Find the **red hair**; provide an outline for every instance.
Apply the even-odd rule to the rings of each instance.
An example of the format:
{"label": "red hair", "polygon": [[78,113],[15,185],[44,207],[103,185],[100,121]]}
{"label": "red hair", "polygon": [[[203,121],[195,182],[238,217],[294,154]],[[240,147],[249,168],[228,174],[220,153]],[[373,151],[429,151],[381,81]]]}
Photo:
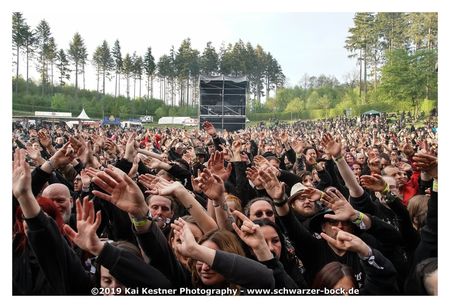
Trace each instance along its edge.
{"label": "red hair", "polygon": [[[37,200],[39,205],[43,211],[55,221],[57,226],[60,233],[64,235],[63,229],[64,221],[60,212],[58,208],[55,204],[53,200],[43,197],[38,197]],[[23,250],[27,242],[27,236],[26,238],[23,222],[24,221],[23,214],[21,207],[17,207],[15,218],[16,218],[13,231],[14,236],[17,240],[18,245],[17,246],[17,250]]]}

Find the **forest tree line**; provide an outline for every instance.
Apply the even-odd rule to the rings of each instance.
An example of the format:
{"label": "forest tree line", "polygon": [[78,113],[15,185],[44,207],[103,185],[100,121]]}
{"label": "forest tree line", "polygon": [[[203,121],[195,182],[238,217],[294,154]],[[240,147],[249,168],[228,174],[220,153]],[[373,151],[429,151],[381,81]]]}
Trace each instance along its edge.
{"label": "forest tree line", "polygon": [[[306,72],[294,87],[285,87],[285,77],[277,60],[259,45],[255,47],[240,40],[234,44],[222,45],[218,53],[209,41],[202,53],[192,47],[189,37],[182,41],[178,49],[172,46],[169,52],[155,60],[150,46],[142,56],[135,53],[122,55],[120,41],[116,40],[111,48],[105,40],[89,55],[83,39],[79,33],[75,33],[68,47],[58,49],[47,22],[43,19],[34,30],[27,23],[22,13],[14,12],[13,17],[13,54],[16,73],[13,77],[13,102],[15,110],[28,110],[27,104],[38,106],[39,100],[51,108],[72,109],[77,110],[85,105],[97,116],[114,112],[133,115],[154,113],[157,117],[168,115],[195,115],[199,93],[197,81],[199,75],[212,75],[247,76],[250,82],[249,95],[247,101],[249,112],[261,114],[257,119],[277,115],[284,118],[302,118],[340,115],[349,110],[357,113],[372,109],[383,111],[429,111],[437,105],[437,19],[437,13],[356,13],[343,46],[347,49],[349,57],[354,58],[357,69],[345,76],[344,81],[340,81],[334,76],[309,76]],[[86,65],[93,65],[96,73],[97,89],[91,93],[85,87]],[[35,64],[40,76],[40,82],[35,84],[29,78],[30,62]],[[114,82],[114,94],[109,95],[105,92],[106,82]],[[19,76],[19,65],[26,65],[26,77]],[[19,62],[21,53],[25,59],[25,63]],[[160,89],[154,89],[155,79]]]}

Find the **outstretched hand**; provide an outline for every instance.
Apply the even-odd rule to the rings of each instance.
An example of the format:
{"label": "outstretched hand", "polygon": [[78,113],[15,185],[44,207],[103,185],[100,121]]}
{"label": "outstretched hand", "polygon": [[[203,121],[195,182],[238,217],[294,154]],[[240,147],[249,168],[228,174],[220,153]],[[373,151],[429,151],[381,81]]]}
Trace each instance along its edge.
{"label": "outstretched hand", "polygon": [[322,202],[329,208],[333,210],[334,214],[325,214],[324,217],[326,219],[330,219],[340,221],[347,221],[356,219],[356,214],[354,209],[341,193],[337,190],[333,191],[329,190],[322,196]]}
{"label": "outstretched hand", "polygon": [[433,155],[425,153],[416,153],[413,157],[414,165],[419,169],[424,171],[430,175],[431,177],[436,178],[438,177],[438,170],[437,166],[438,164],[437,157]]}
{"label": "outstretched hand", "polygon": [[215,127],[210,122],[206,121],[203,123],[203,127],[208,134],[209,135],[212,137],[215,137],[217,134]]}
{"label": "outstretched hand", "polygon": [[199,179],[199,187],[208,198],[215,201],[218,201],[224,198],[225,189],[223,180],[217,175],[210,172],[209,169],[204,169],[204,171],[200,174]]}
{"label": "outstretched hand", "polygon": [[322,238],[328,242],[332,246],[339,250],[350,251],[357,253],[363,256],[367,256],[370,250],[369,246],[357,236],[344,231],[334,226],[331,228],[335,231],[337,231],[336,238],[333,238],[323,232],[320,234]]}
{"label": "outstretched hand", "polygon": [[180,240],[175,242],[175,250],[181,255],[189,258],[194,257],[194,253],[199,245],[197,243],[190,229],[187,224],[182,218],[179,218],[173,222],[171,225],[175,235]]}
{"label": "outstretched hand", "polygon": [[259,170],[258,174],[261,179],[262,183],[263,186],[267,193],[272,199],[276,199],[279,200],[283,198],[285,190],[283,185],[282,184],[278,179],[274,172],[271,168],[267,168],[266,171],[262,170]]}
{"label": "outstretched hand", "polygon": [[121,170],[109,164],[108,168],[101,172],[97,173],[93,180],[94,183],[107,193],[104,193],[96,190],[92,191],[94,195],[111,203],[112,203],[122,210],[127,212],[136,217],[144,217],[148,210],[144,197],[138,185],[127,175]]}
{"label": "outstretched hand", "polygon": [[148,192],[154,195],[168,196],[172,196],[176,198],[178,193],[186,191],[186,189],[179,181],[174,181],[170,182],[163,178],[154,176],[149,174],[139,175],[139,182],[143,184],[143,185],[150,190]]}
{"label": "outstretched hand", "polygon": [[317,201],[321,199],[321,198],[324,194],[325,193],[315,188],[309,187],[301,191],[300,196],[301,197],[306,198],[312,201]]}
{"label": "outstretched hand", "polygon": [[262,189],[263,187],[261,178],[259,176],[258,169],[254,167],[249,167],[251,168],[247,168],[246,172],[247,178],[248,179],[254,184],[255,188]]}
{"label": "outstretched hand", "polygon": [[386,185],[386,183],[381,175],[377,174],[372,174],[374,175],[364,175],[360,177],[361,186],[362,186],[367,189],[371,190],[375,192],[381,192],[385,189]]}
{"label": "outstretched hand", "polygon": [[341,143],[334,140],[330,133],[325,133],[321,141],[321,145],[326,149],[326,151],[334,157],[337,157],[341,155],[342,147]]}
{"label": "outstretched hand", "polygon": [[135,159],[133,158],[137,155],[137,151],[138,145],[136,141],[135,142],[136,134],[134,131],[133,133],[131,133],[128,139],[126,144],[124,158],[131,162]]}
{"label": "outstretched hand", "polygon": [[208,168],[210,172],[220,177],[223,181],[227,181],[231,173],[232,169],[232,165],[230,162],[225,169],[224,165],[224,153],[222,152],[216,151],[211,157],[208,162]]}
{"label": "outstretched hand", "polygon": [[13,168],[12,184],[13,192],[14,196],[18,199],[22,196],[26,195],[31,193],[31,175],[30,168],[29,164],[25,161],[26,154],[25,150],[16,148],[14,155]]}
{"label": "outstretched hand", "polygon": [[262,247],[267,246],[264,236],[261,231],[259,225],[255,224],[248,218],[240,212],[235,209],[232,213],[235,219],[239,219],[243,222],[240,228],[233,221],[232,226],[237,235],[241,238],[241,240],[251,248],[253,249],[257,249]]}
{"label": "outstretched hand", "polygon": [[76,155],[73,149],[70,145],[70,142],[67,142],[64,146],[57,151],[56,152],[51,158],[51,160],[56,168],[62,168],[69,164],[70,163],[75,159]]}
{"label": "outstretched hand", "polygon": [[101,212],[99,211],[95,214],[93,203],[86,196],[83,200],[83,206],[78,198],[76,202],[77,212],[77,232],[72,229],[69,225],[65,224],[64,227],[64,231],[70,240],[83,250],[87,251],[96,256],[98,256],[104,247],[104,243],[99,238],[96,233],[97,230],[101,223]]}

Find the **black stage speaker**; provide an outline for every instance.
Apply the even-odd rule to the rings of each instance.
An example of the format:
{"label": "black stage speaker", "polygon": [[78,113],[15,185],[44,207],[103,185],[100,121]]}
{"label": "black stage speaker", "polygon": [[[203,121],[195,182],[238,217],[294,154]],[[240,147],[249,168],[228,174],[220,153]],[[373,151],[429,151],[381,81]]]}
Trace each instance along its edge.
{"label": "black stage speaker", "polygon": [[246,100],[248,85],[248,79],[245,77],[230,77],[222,75],[223,76],[211,77],[200,76],[200,93],[199,116],[200,129],[205,121],[209,121],[214,125],[216,129],[222,130],[233,131],[241,129],[245,129],[246,117]]}

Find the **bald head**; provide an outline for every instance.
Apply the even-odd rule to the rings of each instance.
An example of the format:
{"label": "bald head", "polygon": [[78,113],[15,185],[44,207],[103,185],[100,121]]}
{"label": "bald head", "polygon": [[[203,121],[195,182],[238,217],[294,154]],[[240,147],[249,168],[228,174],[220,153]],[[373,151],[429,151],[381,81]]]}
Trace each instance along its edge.
{"label": "bald head", "polygon": [[55,204],[58,208],[63,218],[65,223],[69,223],[71,211],[73,204],[73,202],[71,197],[70,192],[67,186],[59,183],[55,183],[50,185],[46,187],[42,193],[42,196],[53,200]]}

